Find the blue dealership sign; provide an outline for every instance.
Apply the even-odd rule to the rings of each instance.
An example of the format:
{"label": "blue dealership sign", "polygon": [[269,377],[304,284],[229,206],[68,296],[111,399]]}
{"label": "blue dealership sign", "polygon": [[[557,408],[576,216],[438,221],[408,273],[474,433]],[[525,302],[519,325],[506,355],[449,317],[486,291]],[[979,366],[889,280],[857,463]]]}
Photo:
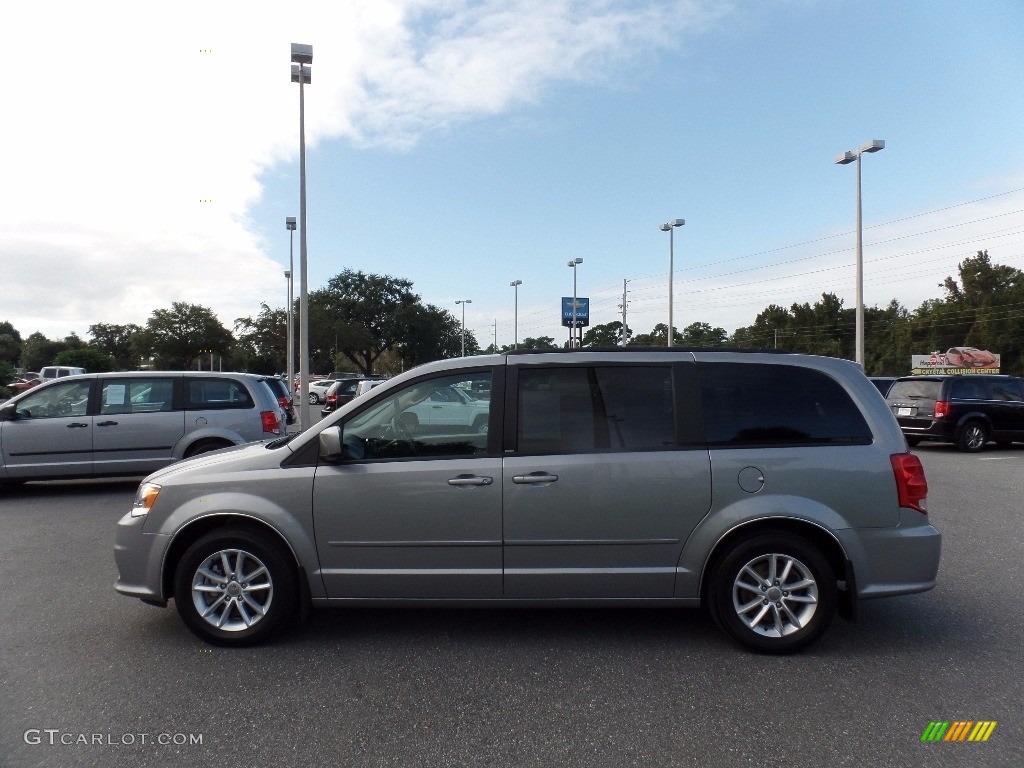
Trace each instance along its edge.
{"label": "blue dealership sign", "polygon": [[[575,327],[585,327],[589,326],[589,298],[577,297],[575,309]],[[572,327],[574,314],[573,301],[573,297],[562,297],[562,325],[566,327]]]}

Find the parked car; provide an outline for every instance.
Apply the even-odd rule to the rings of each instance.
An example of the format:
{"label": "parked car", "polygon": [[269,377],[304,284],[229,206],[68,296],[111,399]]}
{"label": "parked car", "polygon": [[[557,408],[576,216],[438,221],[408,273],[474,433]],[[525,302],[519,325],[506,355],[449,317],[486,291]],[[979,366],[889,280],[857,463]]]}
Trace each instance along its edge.
{"label": "parked car", "polygon": [[27,375],[19,377],[7,385],[8,388],[17,392],[23,392],[42,383],[42,380],[38,374],[27,374]]}
{"label": "parked car", "polygon": [[897,377],[881,376],[870,376],[869,379],[884,397],[887,393],[892,385],[897,379]]}
{"label": "parked car", "polygon": [[86,370],[85,368],[69,366],[46,366],[40,369],[39,377],[44,381],[70,376],[85,374]]}
{"label": "parked car", "polygon": [[294,424],[296,420],[296,415],[292,399],[287,384],[285,380],[275,376],[267,376],[262,379],[270,388],[276,397],[280,406],[284,410],[286,417],[286,423],[289,425]]}
{"label": "parked car", "polygon": [[360,380],[357,386],[355,397],[359,397],[369,392],[374,388],[384,383],[387,379],[379,378],[368,378]]}
{"label": "parked car", "polygon": [[310,381],[308,389],[309,393],[308,398],[310,405],[316,405],[323,401],[326,396],[327,391],[335,382],[336,380],[326,379],[315,381]]}
{"label": "parked car", "polygon": [[285,416],[275,396],[260,377],[243,373],[176,372],[109,373],[62,377],[21,393],[0,406],[0,484],[57,478],[146,474],[177,460],[213,450],[280,435]]}
{"label": "parked car", "polygon": [[1021,378],[1002,375],[969,374],[965,375],[921,375],[898,378],[885,397],[909,444],[915,446],[924,440],[954,443],[961,451],[980,452],[991,439],[1003,448],[1015,441],[1024,441],[1024,383]]}
{"label": "parked car", "polygon": [[[908,451],[896,420],[858,367],[850,361],[775,353],[635,349],[516,353],[439,361],[410,370],[346,405],[305,432],[166,468],[146,478],[116,530],[117,591],[159,606],[173,599],[184,623],[212,644],[243,645],[265,640],[289,627],[306,606],[444,604],[471,606],[657,605],[693,608],[706,604],[719,626],[738,642],[759,652],[784,653],[806,646],[823,634],[836,613],[852,620],[858,600],[920,592],[934,587],[942,538],[926,516],[927,484],[921,462]],[[425,424],[407,418],[437,393],[467,388],[488,391],[486,430]]]}
{"label": "parked car", "polygon": [[326,416],[349,402],[355,397],[361,378],[351,378],[337,381],[325,392],[324,404],[321,410],[321,416]]}

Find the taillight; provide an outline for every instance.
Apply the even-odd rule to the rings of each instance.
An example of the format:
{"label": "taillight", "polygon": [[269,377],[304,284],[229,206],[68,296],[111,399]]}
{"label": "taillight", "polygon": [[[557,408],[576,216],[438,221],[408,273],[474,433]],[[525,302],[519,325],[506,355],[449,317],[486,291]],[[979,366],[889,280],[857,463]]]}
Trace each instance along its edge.
{"label": "taillight", "polygon": [[280,434],[280,424],[276,413],[272,411],[261,411],[261,417],[263,432],[274,434]]}
{"label": "taillight", "polygon": [[328,394],[326,398],[326,403],[330,404],[331,403],[337,403],[338,398],[337,394]]}
{"label": "taillight", "polygon": [[948,417],[950,410],[950,405],[948,401],[936,401],[934,408],[934,418],[938,419]]}
{"label": "taillight", "polygon": [[279,405],[287,411],[290,407],[290,399],[286,396],[282,395],[278,397]]}
{"label": "taillight", "polygon": [[913,509],[927,515],[925,505],[927,494],[927,482],[922,463],[916,455],[908,453],[890,455],[897,488],[899,506]]}

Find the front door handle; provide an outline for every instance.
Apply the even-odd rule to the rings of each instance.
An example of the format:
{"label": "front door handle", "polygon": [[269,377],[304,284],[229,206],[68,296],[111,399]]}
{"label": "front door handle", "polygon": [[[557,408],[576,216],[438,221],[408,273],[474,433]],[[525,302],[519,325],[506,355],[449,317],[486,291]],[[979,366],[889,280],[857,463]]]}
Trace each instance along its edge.
{"label": "front door handle", "polygon": [[114,426],[118,425],[118,421],[102,421],[104,422],[99,422],[95,425],[100,426]]}
{"label": "front door handle", "polygon": [[464,475],[459,475],[447,481],[450,486],[486,486],[493,484],[493,478],[486,476]]}
{"label": "front door handle", "polygon": [[518,484],[544,484],[554,482],[558,480],[558,476],[544,472],[536,472],[525,475],[519,475],[513,476],[513,483]]}
{"label": "front door handle", "polygon": [[67,428],[87,428],[89,424],[83,423],[69,423],[68,425],[67,423]]}

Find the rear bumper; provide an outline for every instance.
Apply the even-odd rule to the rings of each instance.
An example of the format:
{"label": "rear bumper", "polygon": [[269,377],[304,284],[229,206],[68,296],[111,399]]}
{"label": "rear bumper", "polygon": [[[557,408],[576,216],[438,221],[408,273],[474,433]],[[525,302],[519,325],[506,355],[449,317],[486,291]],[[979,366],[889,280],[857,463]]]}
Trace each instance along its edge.
{"label": "rear bumper", "polygon": [[941,533],[927,522],[927,517],[913,510],[901,509],[900,525],[894,528],[854,529],[836,531],[855,569],[857,599],[869,599],[909,594],[927,591],[935,587],[941,552]]}

